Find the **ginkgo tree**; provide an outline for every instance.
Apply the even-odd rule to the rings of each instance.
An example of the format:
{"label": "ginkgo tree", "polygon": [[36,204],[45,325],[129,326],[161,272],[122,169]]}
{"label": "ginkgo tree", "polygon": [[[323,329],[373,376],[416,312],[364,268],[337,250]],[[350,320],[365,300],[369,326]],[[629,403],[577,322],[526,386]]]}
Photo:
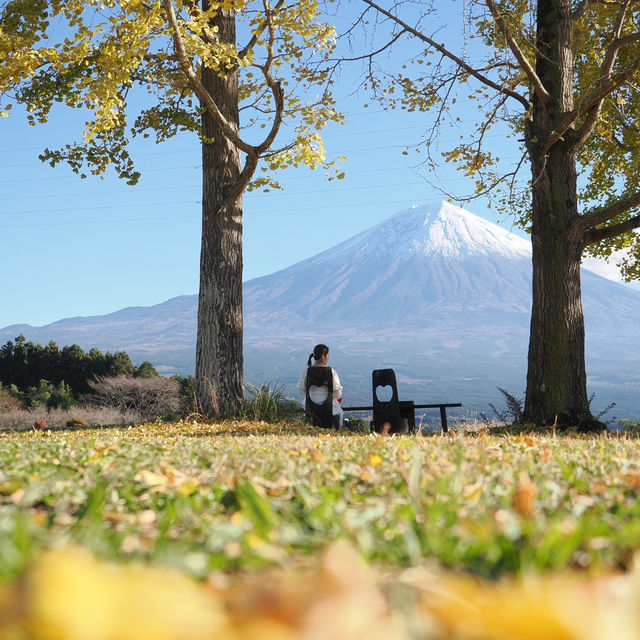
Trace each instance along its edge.
{"label": "ginkgo tree", "polygon": [[[386,105],[436,113],[435,123],[426,140],[434,143],[443,124],[465,120],[460,142],[442,153],[445,160],[455,161],[468,176],[475,176],[478,194],[502,189],[504,195],[497,198],[531,233],[533,256],[533,296],[524,419],[543,425],[557,421],[593,425],[587,391],[584,318],[581,297],[580,266],[583,254],[608,257],[616,250],[627,249],[627,258],[622,260],[622,270],[628,279],[640,277],[640,236],[632,230],[640,228],[640,128],[636,119],[640,109],[640,2],[636,0],[474,0],[446,4],[449,15],[456,6],[460,22],[459,37],[451,37],[451,23],[439,16],[443,3],[380,3],[373,0],[362,0],[364,29],[371,54],[366,54],[369,87]],[[498,125],[506,125],[515,149],[520,151],[520,160],[505,168],[494,151],[488,132]],[[392,68],[393,56],[377,61],[402,43],[406,64]],[[469,99],[475,100],[475,112],[461,116],[458,107]],[[531,170],[525,190],[518,191],[522,170],[528,164]],[[439,163],[432,151],[428,153],[433,164]],[[440,32],[449,28],[446,43]]]}
{"label": "ginkgo tree", "polygon": [[46,123],[56,102],[83,109],[87,117],[82,131],[64,149],[45,149],[40,158],[54,165],[64,161],[83,177],[113,169],[131,185],[140,178],[127,147],[132,137],[154,135],[159,143],[180,132],[191,132],[202,140],[202,235],[196,364],[196,394],[199,405],[208,414],[236,412],[243,398],[242,237],[242,197],[244,190],[266,185],[277,186],[272,171],[293,166],[325,167],[331,173],[333,163],[326,161],[320,131],[329,121],[341,121],[329,89],[330,82],[318,65],[334,47],[334,29],[321,19],[315,0],[223,0],[106,0],[11,0],[0,3],[0,113],[8,117],[14,104],[24,105],[30,124]]}

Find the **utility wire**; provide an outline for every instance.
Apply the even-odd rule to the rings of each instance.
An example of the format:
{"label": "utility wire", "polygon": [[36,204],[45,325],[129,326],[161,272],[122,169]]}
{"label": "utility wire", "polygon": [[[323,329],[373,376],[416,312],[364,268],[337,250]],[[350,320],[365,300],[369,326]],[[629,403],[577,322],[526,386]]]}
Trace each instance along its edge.
{"label": "utility wire", "polygon": [[[301,191],[273,190],[267,193],[253,192],[243,196],[248,200],[267,198],[295,196],[320,193],[328,195],[337,192],[364,190],[370,191],[376,188],[381,188],[385,189],[408,186],[425,186],[425,181],[415,181],[408,182],[369,185],[335,186],[336,181],[321,189],[306,189]],[[24,196],[12,196],[3,200],[45,199],[71,197],[77,198],[80,194],[74,193],[67,193],[63,194],[47,194]],[[64,208],[66,209],[43,209],[9,212],[0,211],[0,215],[8,215],[30,213],[41,213],[75,211],[79,209]],[[136,191],[161,191],[200,188],[200,184],[189,185],[158,187],[152,187],[136,189]],[[81,197],[95,195],[133,195],[132,192],[119,190],[115,191],[95,192],[83,193]],[[106,205],[90,208],[109,208],[139,206],[141,203],[124,203],[117,205]],[[154,204],[172,204],[170,203],[142,203],[146,206],[154,206]],[[457,178],[451,180],[464,180],[464,178]]]}
{"label": "utility wire", "polygon": [[[60,209],[36,209],[14,212],[0,212],[0,215],[13,215],[55,213],[70,213],[82,211],[101,209],[116,209],[121,208],[140,207],[138,202],[133,204],[124,204],[102,205],[97,206],[93,205],[88,206],[71,208],[67,207]],[[150,207],[172,205],[195,204],[201,203],[200,199],[193,201],[170,201],[160,202],[144,203],[144,207]]]}
{"label": "utility wire", "polygon": [[[244,215],[273,215],[283,213],[292,213],[303,214],[308,211],[346,209],[353,212],[356,208],[367,207],[377,205],[395,205],[402,204],[409,206],[415,203],[414,199],[379,201],[356,203],[358,204],[349,203],[333,205],[321,205],[313,207],[308,206],[285,209],[280,208],[272,210],[262,210],[254,212],[246,211]],[[199,214],[195,215],[155,217],[133,218],[121,218],[104,220],[89,220],[58,222],[45,222],[21,224],[0,225],[0,229],[21,228],[29,228],[51,226],[59,226],[113,223],[118,223],[148,221],[152,222],[185,219],[199,219],[202,217]]]}

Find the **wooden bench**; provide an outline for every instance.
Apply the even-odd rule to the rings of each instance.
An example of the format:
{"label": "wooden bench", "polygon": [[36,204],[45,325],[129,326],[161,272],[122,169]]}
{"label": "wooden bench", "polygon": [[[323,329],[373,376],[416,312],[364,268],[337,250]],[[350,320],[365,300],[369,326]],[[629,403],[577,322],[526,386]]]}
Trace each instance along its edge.
{"label": "wooden bench", "polygon": [[[413,409],[432,409],[439,408],[440,412],[441,426],[444,433],[448,432],[448,427],[446,409],[453,407],[461,407],[463,403],[433,403],[429,404],[414,404]],[[342,407],[343,412],[356,411],[373,411],[373,406],[360,406],[358,407]]]}
{"label": "wooden bench", "polygon": [[[392,433],[401,431],[403,422],[408,429],[415,431],[415,409],[439,408],[442,430],[445,434],[448,430],[446,409],[450,407],[461,407],[462,403],[436,403],[416,404],[412,401],[399,401],[395,371],[392,369],[379,369],[372,372],[373,405],[365,407],[342,407],[343,411],[373,411],[373,419],[371,425],[372,431],[383,432],[383,425],[390,425]],[[378,395],[378,391],[385,388],[390,389],[391,397],[387,400],[381,400]]]}

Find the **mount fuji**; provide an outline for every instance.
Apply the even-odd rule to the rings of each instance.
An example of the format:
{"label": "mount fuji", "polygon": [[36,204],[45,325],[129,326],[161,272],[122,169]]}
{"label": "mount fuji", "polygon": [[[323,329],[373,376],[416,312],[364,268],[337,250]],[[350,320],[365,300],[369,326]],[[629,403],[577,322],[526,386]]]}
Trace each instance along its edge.
{"label": "mount fuji", "polygon": [[[461,401],[464,413],[487,410],[489,402],[499,402],[498,385],[517,396],[524,392],[531,302],[531,246],[528,241],[458,207],[444,202],[407,209],[322,253],[280,271],[245,283],[245,376],[249,382],[280,381],[294,396],[297,379],[315,343],[322,342],[331,346],[331,363],[339,372],[345,391],[345,404],[370,404],[371,369],[392,367],[396,370],[400,397],[422,402]],[[1,344],[21,333],[34,342],[55,342],[111,350],[126,350],[135,361],[150,360],[162,373],[192,373],[194,366],[197,296],[182,296],[152,307],[133,307],[104,316],[67,319],[39,328],[19,324],[0,330]],[[587,341],[586,346],[589,391],[596,394],[592,409],[597,412],[614,400],[616,417],[640,417],[640,293],[582,269],[582,281]]]}

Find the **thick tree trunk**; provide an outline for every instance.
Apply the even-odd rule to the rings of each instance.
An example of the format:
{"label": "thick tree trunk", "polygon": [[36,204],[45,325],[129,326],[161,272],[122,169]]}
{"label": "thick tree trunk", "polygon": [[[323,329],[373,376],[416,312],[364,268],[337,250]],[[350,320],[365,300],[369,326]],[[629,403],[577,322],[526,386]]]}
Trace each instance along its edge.
{"label": "thick tree trunk", "polygon": [[584,321],[581,297],[580,269],[582,245],[570,240],[569,226],[576,215],[575,161],[570,153],[562,153],[562,149],[555,149],[554,153],[546,158],[546,168],[539,173],[533,187],[533,213],[532,234],[533,256],[533,292],[525,412],[525,420],[539,424],[552,424],[557,418],[560,423],[582,421],[590,415],[586,386]]}
{"label": "thick tree trunk", "polygon": [[[236,194],[241,170],[240,152],[223,134],[211,115],[205,111],[203,115],[203,138],[202,152],[203,176],[202,207],[203,212],[196,363],[196,397],[201,409],[209,416],[234,415],[244,395],[243,372],[242,255],[242,200],[240,192]],[[224,77],[205,67],[202,73],[202,81],[229,122],[237,129],[239,125],[237,79],[235,74]],[[235,16],[233,11],[221,9],[213,22],[218,28],[218,35],[223,42],[235,43]]]}
{"label": "thick tree trunk", "polygon": [[560,140],[549,146],[549,140],[566,113],[573,108],[573,68],[570,0],[539,0],[537,10],[537,73],[549,93],[549,99],[543,100],[538,94],[533,97],[532,119],[525,133],[528,149],[532,164],[532,233],[533,255],[533,294],[525,411],[524,420],[540,424],[583,421],[590,418],[586,387],[584,319],[581,298],[580,267],[583,244],[570,233],[578,215],[577,204],[576,151],[571,130]]}

